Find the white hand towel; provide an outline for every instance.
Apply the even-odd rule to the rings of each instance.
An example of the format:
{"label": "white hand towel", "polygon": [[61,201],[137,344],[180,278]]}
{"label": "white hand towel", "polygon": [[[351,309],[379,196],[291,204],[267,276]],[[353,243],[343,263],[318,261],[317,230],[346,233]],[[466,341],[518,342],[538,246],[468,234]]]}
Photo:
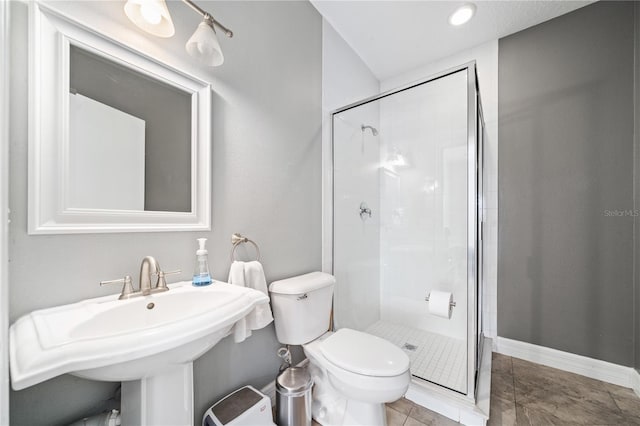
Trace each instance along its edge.
{"label": "white hand towel", "polygon": [[[245,285],[261,292],[267,296],[269,296],[267,288],[266,279],[261,263],[257,261],[246,262],[244,266],[245,280]],[[273,319],[272,313],[269,304],[263,304],[256,307],[256,308],[247,318],[249,328],[252,330],[260,329],[271,323]]]}
{"label": "white hand towel", "polygon": [[[230,284],[248,287],[262,292],[268,296],[266,280],[262,266],[258,261],[248,262],[234,261],[231,266],[228,280]],[[269,304],[263,304],[256,307],[251,313],[235,324],[233,332],[235,342],[241,342],[251,335],[251,331],[262,328],[271,323],[273,319]]]}
{"label": "white hand towel", "polygon": [[[228,280],[229,284],[233,284],[245,287],[244,272],[244,262],[238,261],[234,261],[230,268]],[[234,341],[237,343],[244,341],[247,337],[251,336],[251,330],[247,326],[247,322],[246,317],[244,317],[235,323],[233,329]]]}
{"label": "white hand towel", "polygon": [[238,285],[243,287],[246,286],[245,283],[244,272],[245,262],[239,261],[234,261],[231,265],[229,273],[228,283]]}

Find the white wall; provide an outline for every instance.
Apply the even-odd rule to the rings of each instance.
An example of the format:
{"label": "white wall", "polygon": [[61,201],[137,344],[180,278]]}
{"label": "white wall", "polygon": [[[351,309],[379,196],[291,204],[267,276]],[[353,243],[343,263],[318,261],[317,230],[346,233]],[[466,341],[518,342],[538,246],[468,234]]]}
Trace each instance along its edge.
{"label": "white wall", "polygon": [[327,114],[336,109],[378,94],[380,89],[379,82],[359,56],[342,38],[328,22],[323,19],[322,27],[323,31],[323,110]]}
{"label": "white wall", "polygon": [[[212,232],[137,233],[34,236],[26,234],[27,200],[27,8],[23,2],[8,2],[11,10],[11,168],[10,203],[12,211],[10,254],[10,313],[12,321],[33,310],[117,292],[112,288],[99,288],[98,281],[137,274],[143,256],[154,255],[167,270],[181,268],[183,273],[172,280],[191,279],[197,237],[207,237],[213,278],[227,280],[232,232],[243,233],[259,244],[268,282],[321,268],[321,211],[322,27],[320,15],[308,2],[199,2],[203,7],[212,9],[219,20],[234,30],[233,39],[219,38],[225,54],[225,64],[217,68],[200,67],[184,50],[184,44],[201,19],[181,2],[167,2],[177,29],[172,39],[154,38],[135,29],[122,13],[122,2],[54,2],[54,6],[80,17],[94,29],[110,34],[150,55],[210,81],[213,89],[212,170]],[[269,326],[238,345],[227,337],[194,364],[195,414],[194,424],[198,424],[205,408],[227,393],[247,383],[260,387],[273,380],[280,364],[273,326]],[[67,375],[11,394],[11,423],[17,425],[64,424],[108,406],[117,384],[93,382]]]}
{"label": "white wall", "polygon": [[[338,284],[335,290],[334,308],[337,327],[345,327],[364,330],[380,319],[380,219],[381,215],[380,202],[380,135],[374,135],[371,129],[362,129],[363,125],[379,129],[379,103],[375,102],[351,109],[335,115],[333,126],[334,142],[334,246],[333,269]],[[361,203],[365,203],[371,211],[371,217],[359,215]]]}
{"label": "white wall", "polygon": [[[379,316],[379,282],[376,271],[371,269],[379,262],[377,214],[378,183],[376,175],[367,170],[367,166],[377,154],[377,149],[361,151],[365,142],[368,146],[377,142],[370,131],[363,133],[359,126],[364,123],[378,127],[378,116],[377,109],[358,112],[358,116],[339,124],[336,131],[345,133],[345,138],[340,138],[341,146],[349,152],[343,159],[353,158],[353,163],[344,163],[343,172],[348,173],[352,170],[360,177],[353,181],[354,186],[348,192],[370,199],[375,218],[364,225],[359,219],[357,208],[361,200],[347,200],[336,208],[351,209],[356,202],[355,208],[339,215],[347,220],[336,229],[345,243],[343,265],[334,270],[332,260],[332,220],[333,216],[332,187],[331,112],[338,108],[379,93],[379,83],[364,63],[331,26],[327,21],[323,19],[323,63],[322,67],[323,95],[322,99],[323,119],[322,141],[323,147],[323,270],[335,273],[338,280],[336,290],[336,323],[354,326],[365,325]],[[368,244],[350,244],[350,232],[365,233]]]}
{"label": "white wall", "polygon": [[[380,100],[381,130],[381,157],[383,164],[381,184],[381,229],[380,233],[381,317],[383,321],[417,328],[461,340],[467,339],[467,313],[466,309],[467,291],[467,91],[466,70],[392,95]],[[453,310],[451,318],[442,318],[429,313],[424,297],[431,291],[451,292],[457,305]],[[393,167],[388,161],[393,154],[403,155],[408,165]]]}
{"label": "white wall", "polygon": [[497,222],[498,218],[497,201],[498,143],[498,41],[494,40],[476,47],[415,69],[398,76],[381,81],[381,91],[390,90],[427,77],[473,60],[476,62],[487,134],[485,145],[485,219],[484,262],[485,280],[483,313],[485,336],[496,337],[497,321]]}
{"label": "white wall", "polygon": [[[331,133],[329,112],[334,109],[379,93],[405,85],[470,61],[476,60],[487,135],[485,143],[485,167],[484,171],[485,215],[484,266],[485,278],[483,316],[485,336],[496,337],[497,259],[497,221],[498,217],[497,204],[498,137],[497,130],[498,104],[498,41],[495,40],[385,80],[379,82],[379,91],[375,86],[375,78],[355,53],[325,20],[323,26],[323,160],[324,164],[323,191],[323,198],[330,201],[324,203],[323,212],[323,269],[331,272],[331,245],[325,242],[331,241],[330,219],[333,211],[331,203]],[[383,304],[386,296],[381,294]],[[383,143],[386,138],[381,134]]]}
{"label": "white wall", "polygon": [[9,383],[8,360],[8,310],[9,305],[8,298],[8,221],[9,159],[9,45],[9,2],[0,2],[0,425],[9,425]]}

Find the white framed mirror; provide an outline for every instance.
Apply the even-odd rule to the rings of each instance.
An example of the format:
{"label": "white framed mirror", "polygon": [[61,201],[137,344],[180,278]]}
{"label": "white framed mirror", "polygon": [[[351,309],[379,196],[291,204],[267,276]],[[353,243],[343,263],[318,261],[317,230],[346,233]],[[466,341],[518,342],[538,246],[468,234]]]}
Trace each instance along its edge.
{"label": "white framed mirror", "polygon": [[84,26],[40,3],[34,2],[30,4],[29,89],[29,221],[29,234],[44,234],[210,230],[211,90],[208,83],[150,58]]}

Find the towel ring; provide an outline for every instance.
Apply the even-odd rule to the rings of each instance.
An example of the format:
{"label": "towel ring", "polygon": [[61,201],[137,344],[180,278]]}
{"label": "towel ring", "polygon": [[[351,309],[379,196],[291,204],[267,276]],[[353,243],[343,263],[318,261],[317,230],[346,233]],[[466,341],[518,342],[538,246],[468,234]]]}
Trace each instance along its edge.
{"label": "towel ring", "polygon": [[237,247],[244,243],[249,243],[253,245],[256,251],[257,261],[260,261],[261,257],[260,250],[258,246],[254,241],[247,238],[238,233],[234,233],[231,238],[231,240],[233,247],[231,253],[231,262],[236,261],[235,255]]}

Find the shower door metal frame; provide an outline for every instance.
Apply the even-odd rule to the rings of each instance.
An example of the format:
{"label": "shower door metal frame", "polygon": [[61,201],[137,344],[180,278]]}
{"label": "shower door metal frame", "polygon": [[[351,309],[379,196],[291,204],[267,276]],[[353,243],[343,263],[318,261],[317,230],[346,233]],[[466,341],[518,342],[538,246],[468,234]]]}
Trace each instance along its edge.
{"label": "shower door metal frame", "polygon": [[[459,392],[427,380],[412,376],[412,382],[423,386],[431,384],[439,389],[449,390],[452,395],[457,395],[466,400],[475,402],[476,392],[476,367],[480,349],[475,345],[478,341],[477,337],[482,331],[478,332],[478,314],[482,310],[477,306],[478,298],[476,292],[483,287],[477,283],[478,275],[477,255],[480,244],[478,223],[480,202],[478,183],[478,174],[482,173],[481,159],[478,158],[478,120],[481,110],[476,67],[476,62],[472,61],[425,78],[344,106],[330,112],[331,122],[331,138],[328,156],[331,162],[324,166],[325,172],[328,166],[330,176],[328,184],[331,189],[331,195],[328,201],[331,205],[331,213],[327,224],[330,228],[330,232],[323,231],[323,243],[331,246],[331,257],[330,262],[323,258],[323,265],[335,274],[335,233],[334,218],[335,196],[335,143],[334,120],[336,115],[346,111],[425,84],[465,70],[467,74],[467,159],[468,164],[467,197],[467,293],[466,297],[467,317],[467,388],[466,393]],[[469,319],[473,320],[470,327]]]}
{"label": "shower door metal frame", "polygon": [[9,253],[9,135],[10,114],[9,109],[10,65],[9,55],[10,47],[10,6],[14,6],[7,2],[0,2],[0,126],[0,424],[9,424],[9,405],[10,383],[8,346],[9,340]]}
{"label": "shower door metal frame", "polygon": [[[478,188],[477,183],[480,170],[478,160],[478,142],[477,138],[478,120],[478,93],[476,83],[476,67],[475,62],[467,68],[468,101],[467,106],[468,121],[467,128],[468,167],[467,202],[467,260],[467,306],[468,310],[467,325],[468,336],[467,341],[468,354],[467,361],[468,365],[467,378],[467,395],[475,400],[476,380],[476,369],[479,352],[477,345],[477,331],[478,323],[477,318],[478,308],[477,303],[478,299],[477,290],[477,251],[479,235],[478,228]],[[472,324],[469,324],[469,318],[472,318]]]}
{"label": "shower door metal frame", "polygon": [[477,116],[476,128],[477,160],[477,187],[476,191],[477,197],[477,224],[478,228],[477,233],[476,260],[476,290],[475,292],[477,300],[476,306],[477,310],[476,315],[476,330],[474,338],[476,342],[475,386],[476,392],[479,378],[479,373],[484,344],[484,321],[482,309],[484,305],[484,278],[485,274],[484,263],[485,215],[486,211],[485,198],[485,186],[486,180],[484,174],[486,133],[486,125],[484,121],[484,116],[477,72],[475,74]]}

